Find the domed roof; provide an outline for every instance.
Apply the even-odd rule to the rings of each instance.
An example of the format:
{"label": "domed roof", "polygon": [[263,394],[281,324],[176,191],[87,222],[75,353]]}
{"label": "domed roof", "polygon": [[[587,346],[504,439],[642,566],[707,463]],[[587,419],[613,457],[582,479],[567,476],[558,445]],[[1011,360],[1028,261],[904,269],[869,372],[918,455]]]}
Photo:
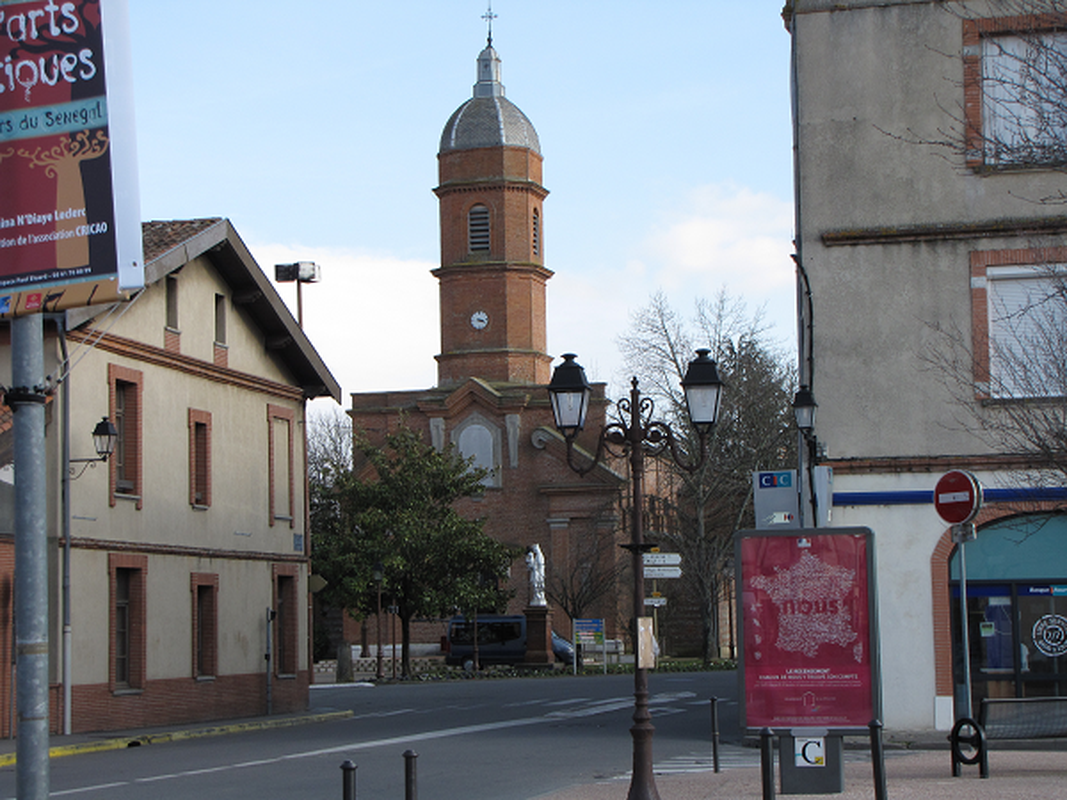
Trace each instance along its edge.
{"label": "domed roof", "polygon": [[458,108],[451,116],[445,126],[441,137],[439,153],[495,146],[513,146],[527,148],[540,154],[539,138],[531,122],[521,110],[504,96],[504,88],[500,81],[500,60],[490,44],[478,57],[478,82],[474,85],[473,97]]}

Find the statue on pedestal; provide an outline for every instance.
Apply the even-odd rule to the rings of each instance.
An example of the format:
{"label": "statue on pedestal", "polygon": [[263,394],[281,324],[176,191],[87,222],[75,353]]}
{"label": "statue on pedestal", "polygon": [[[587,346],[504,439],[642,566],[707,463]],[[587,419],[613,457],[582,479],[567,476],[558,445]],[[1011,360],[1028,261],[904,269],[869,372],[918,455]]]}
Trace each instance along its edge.
{"label": "statue on pedestal", "polygon": [[545,591],[545,560],[539,544],[534,544],[527,548],[526,561],[530,576],[531,588],[530,606],[547,606]]}

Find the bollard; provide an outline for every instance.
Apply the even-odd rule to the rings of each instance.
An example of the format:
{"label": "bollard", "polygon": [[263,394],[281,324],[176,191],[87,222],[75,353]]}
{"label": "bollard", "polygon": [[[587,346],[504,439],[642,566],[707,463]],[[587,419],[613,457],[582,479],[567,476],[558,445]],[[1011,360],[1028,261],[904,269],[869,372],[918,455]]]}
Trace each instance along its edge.
{"label": "bollard", "polygon": [[356,800],[355,777],[357,767],[351,760],[347,760],[342,763],[341,768],[343,775],[343,800]]}
{"label": "bollard", "polygon": [[760,733],[761,772],[762,794],[763,800],[775,800],[774,774],[773,733],[770,728],[764,727]]}
{"label": "bollard", "polygon": [[712,753],[713,769],[714,773],[720,773],[719,748],[719,737],[718,710],[717,708],[718,698],[713,696],[710,701],[711,706],[712,744]]}
{"label": "bollard", "polygon": [[882,734],[883,724],[876,718],[869,723],[870,738],[875,800],[887,800],[887,788],[885,768],[885,758]]}
{"label": "bollard", "polygon": [[418,796],[417,787],[416,762],[418,754],[411,750],[407,750],[403,755],[405,760],[405,800],[417,800]]}

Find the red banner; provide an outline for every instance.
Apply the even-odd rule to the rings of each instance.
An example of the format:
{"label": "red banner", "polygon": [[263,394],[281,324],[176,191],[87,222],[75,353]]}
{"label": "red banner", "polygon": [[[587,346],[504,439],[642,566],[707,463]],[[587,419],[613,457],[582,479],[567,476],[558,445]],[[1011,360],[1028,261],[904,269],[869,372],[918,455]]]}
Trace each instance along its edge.
{"label": "red banner", "polygon": [[79,303],[93,297],[94,289],[73,290],[72,283],[98,283],[102,302],[117,294],[118,253],[113,139],[105,67],[105,43],[100,0],[33,0],[0,3],[0,315],[37,310],[31,307],[25,292],[42,289],[40,303],[47,311],[72,305],[63,298],[68,291],[80,297]]}
{"label": "red banner", "polygon": [[743,638],[744,714],[746,728],[794,728],[798,727],[865,728],[877,715],[874,641],[873,637],[870,564],[871,533],[866,529],[837,533],[791,530],[790,535],[743,532],[739,535],[740,597]]}

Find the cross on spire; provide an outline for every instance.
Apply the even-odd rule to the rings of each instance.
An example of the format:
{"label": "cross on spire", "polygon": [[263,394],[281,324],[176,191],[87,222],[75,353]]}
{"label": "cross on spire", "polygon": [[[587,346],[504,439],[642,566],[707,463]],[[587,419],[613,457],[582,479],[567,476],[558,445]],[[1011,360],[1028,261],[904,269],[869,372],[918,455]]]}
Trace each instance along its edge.
{"label": "cross on spire", "polygon": [[493,19],[497,18],[497,15],[492,12],[491,1],[488,4],[488,9],[486,13],[482,15],[482,19],[487,20],[488,30],[488,36],[487,38],[488,46],[492,47],[492,23]]}

